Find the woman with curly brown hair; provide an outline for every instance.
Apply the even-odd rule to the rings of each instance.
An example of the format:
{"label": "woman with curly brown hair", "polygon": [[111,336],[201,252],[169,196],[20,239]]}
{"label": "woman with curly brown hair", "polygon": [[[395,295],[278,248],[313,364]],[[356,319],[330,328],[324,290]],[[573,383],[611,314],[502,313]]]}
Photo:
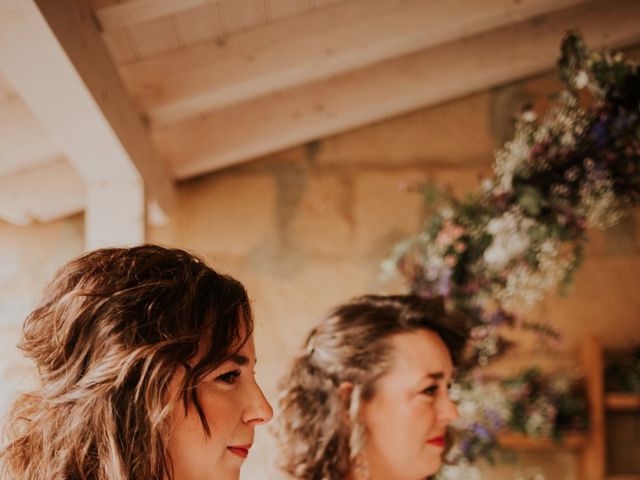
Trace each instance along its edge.
{"label": "woman with curly brown hair", "polygon": [[447,425],[457,417],[456,407],[448,397],[448,386],[453,374],[453,362],[461,351],[466,339],[466,320],[461,314],[447,311],[441,301],[424,299],[416,296],[370,296],[359,297],[337,308],[308,336],[304,353],[296,359],[282,387],[280,430],[282,467],[292,478],[302,480],[420,480],[436,473],[441,466]]}
{"label": "woman with curly brown hair", "polygon": [[181,250],[148,245],[127,249],[104,249],[88,253],[62,267],[46,290],[40,305],[25,319],[21,348],[36,364],[41,386],[17,399],[9,416],[7,437],[0,459],[3,465],[3,478],[15,480],[169,480],[236,479],[253,440],[254,427],[269,421],[273,413],[254,378],[255,353],[252,339],[253,319],[246,291],[237,280],[217,273],[201,260]]}

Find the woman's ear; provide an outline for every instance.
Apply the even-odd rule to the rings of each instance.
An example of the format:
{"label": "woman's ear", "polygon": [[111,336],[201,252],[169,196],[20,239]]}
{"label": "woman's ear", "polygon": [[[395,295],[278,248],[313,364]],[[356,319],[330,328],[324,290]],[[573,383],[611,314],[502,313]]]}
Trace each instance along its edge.
{"label": "woman's ear", "polygon": [[353,383],[346,381],[340,383],[338,388],[340,399],[343,404],[347,410],[349,409],[351,396],[353,389]]}

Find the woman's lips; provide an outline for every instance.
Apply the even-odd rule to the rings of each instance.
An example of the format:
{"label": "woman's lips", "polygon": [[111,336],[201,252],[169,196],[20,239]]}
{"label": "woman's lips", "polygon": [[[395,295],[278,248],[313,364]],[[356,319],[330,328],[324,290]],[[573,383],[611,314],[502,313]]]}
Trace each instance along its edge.
{"label": "woman's lips", "polygon": [[433,445],[439,447],[444,447],[445,445],[445,438],[444,436],[440,436],[427,440],[427,444]]}
{"label": "woman's lips", "polygon": [[246,458],[248,456],[251,445],[244,445],[240,446],[230,446],[226,448],[232,453],[242,458]]}

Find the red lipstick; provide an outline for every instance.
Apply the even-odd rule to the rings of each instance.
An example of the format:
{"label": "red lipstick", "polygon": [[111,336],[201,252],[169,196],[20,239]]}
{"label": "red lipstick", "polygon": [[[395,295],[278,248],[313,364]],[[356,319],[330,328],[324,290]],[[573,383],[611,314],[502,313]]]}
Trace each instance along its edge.
{"label": "red lipstick", "polygon": [[444,436],[440,436],[427,440],[428,444],[436,446],[442,448],[445,446],[445,438]]}
{"label": "red lipstick", "polygon": [[246,458],[247,457],[249,453],[249,449],[251,448],[251,444],[247,444],[249,445],[228,446],[227,449],[232,453],[242,458]]}

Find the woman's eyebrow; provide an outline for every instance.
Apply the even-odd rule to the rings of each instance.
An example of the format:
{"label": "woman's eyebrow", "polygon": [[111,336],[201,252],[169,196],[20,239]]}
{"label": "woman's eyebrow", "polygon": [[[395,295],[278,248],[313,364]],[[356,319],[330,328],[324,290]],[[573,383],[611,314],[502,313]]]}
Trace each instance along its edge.
{"label": "woman's eyebrow", "polygon": [[427,373],[424,378],[428,378],[434,380],[440,380],[444,378],[445,376],[443,372],[435,372],[431,373]]}
{"label": "woman's eyebrow", "polygon": [[231,361],[239,366],[243,366],[248,364],[249,363],[249,359],[245,356],[237,354],[230,358],[230,362]]}
{"label": "woman's eyebrow", "polygon": [[[230,358],[230,361],[238,365],[239,366],[244,366],[249,364],[250,362],[248,357],[247,357],[243,355],[237,354]],[[258,358],[254,359],[254,366],[256,362],[257,364],[257,359]]]}

